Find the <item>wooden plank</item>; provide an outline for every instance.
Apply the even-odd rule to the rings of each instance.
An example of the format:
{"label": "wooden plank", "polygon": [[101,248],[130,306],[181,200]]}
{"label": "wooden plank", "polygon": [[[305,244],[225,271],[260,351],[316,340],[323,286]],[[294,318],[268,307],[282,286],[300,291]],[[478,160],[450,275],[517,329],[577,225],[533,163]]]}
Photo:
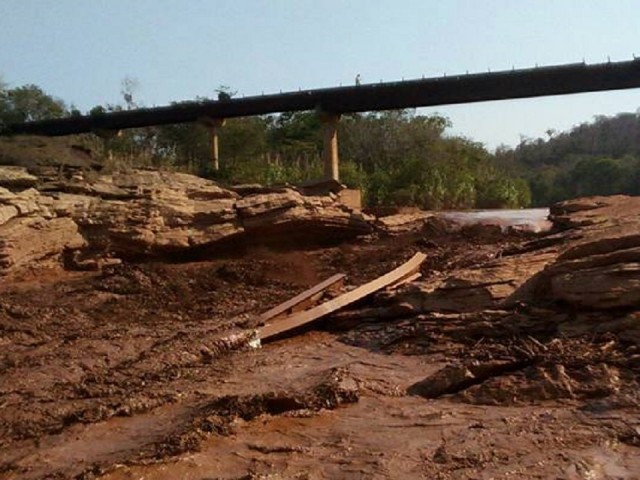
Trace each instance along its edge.
{"label": "wooden plank", "polygon": [[387,287],[387,290],[392,290],[406,284],[416,280],[420,278],[422,273],[418,272],[413,272],[408,275],[407,276],[400,279]]}
{"label": "wooden plank", "polygon": [[319,300],[326,291],[337,290],[343,286],[346,274],[336,274],[311,288],[282,303],[271,309],[263,313],[258,317],[258,321],[262,324],[306,308]]}
{"label": "wooden plank", "polygon": [[296,313],[278,322],[265,326],[258,330],[258,336],[262,342],[279,337],[283,334],[309,324],[319,319],[328,314],[338,310],[353,303],[410,275],[414,273],[427,256],[422,253],[416,253],[410,260],[392,271],[376,279],[353,290],[308,310]]}

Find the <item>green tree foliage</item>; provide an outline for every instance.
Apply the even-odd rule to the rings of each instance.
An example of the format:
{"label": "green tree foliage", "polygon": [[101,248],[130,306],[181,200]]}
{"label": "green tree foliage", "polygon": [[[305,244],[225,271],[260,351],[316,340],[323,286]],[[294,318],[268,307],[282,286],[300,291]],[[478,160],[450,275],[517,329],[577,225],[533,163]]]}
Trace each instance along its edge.
{"label": "green tree foliage", "polygon": [[545,206],[558,201],[580,196],[622,194],[640,194],[640,114],[624,113],[612,117],[596,116],[592,122],[580,124],[567,132],[550,132],[547,139],[523,139],[515,149],[499,148],[495,155],[495,164],[509,169],[512,174],[525,178],[529,182],[532,198],[532,203],[537,206]]}
{"label": "green tree foliage", "polygon": [[378,114],[356,115],[345,118],[341,124],[341,158],[351,162],[367,175],[360,176],[357,186],[364,190],[367,203],[371,205],[381,205],[418,206],[429,209],[454,208],[488,208],[528,206],[529,191],[526,183],[510,177],[496,169],[489,154],[482,145],[463,138],[446,136],[445,131],[450,125],[447,119],[438,115],[426,116],[416,115],[411,111],[394,111]]}
{"label": "green tree foliage", "polygon": [[[448,119],[437,115],[421,116],[409,111],[395,111],[375,114],[345,116],[340,124],[341,181],[351,187],[362,189],[368,205],[419,206],[423,208],[482,208],[518,207],[528,205],[530,197],[527,183],[502,173],[493,165],[491,157],[483,146],[463,138],[445,136]],[[209,130],[203,125],[189,124],[155,127],[153,141],[146,139],[155,156],[152,163],[187,167],[190,171],[228,183],[297,183],[322,177],[322,125],[315,112],[297,112],[271,116],[229,119],[220,131],[221,171],[213,172],[210,166],[211,147]],[[111,142],[118,142],[120,151],[112,144],[111,150],[120,153],[133,150],[122,149],[124,137]]]}
{"label": "green tree foliage", "polygon": [[67,109],[64,102],[47,94],[39,87],[35,85],[26,85],[14,88],[9,88],[0,81],[0,122],[5,124],[29,121],[34,121],[52,118],[59,118],[68,114]]}
{"label": "green tree foliage", "polygon": [[[449,120],[439,115],[417,115],[412,110],[377,113],[344,115],[339,125],[341,181],[349,186],[363,189],[366,204],[373,205],[417,206],[428,209],[457,208],[491,208],[527,206],[531,197],[526,182],[497,169],[492,157],[482,145],[464,138],[446,135]],[[118,135],[104,138],[98,142],[98,149],[104,160],[113,166],[161,166],[188,171],[229,184],[248,183],[295,183],[322,178],[322,124],[316,112],[297,112],[268,116],[228,119],[218,135],[222,169],[214,172],[211,167],[211,130],[201,123],[159,126],[151,128],[125,130]],[[26,112],[18,120],[58,117],[67,113],[62,104],[49,97],[36,87],[27,86],[12,90],[12,112]],[[139,84],[126,76],[121,85],[122,103],[114,105],[96,106],[88,114],[97,116],[140,106],[134,96]],[[235,93],[228,87],[222,86],[215,90],[217,101],[227,102]],[[21,101],[23,90],[30,92],[30,102]],[[193,102],[211,101],[201,96]]]}

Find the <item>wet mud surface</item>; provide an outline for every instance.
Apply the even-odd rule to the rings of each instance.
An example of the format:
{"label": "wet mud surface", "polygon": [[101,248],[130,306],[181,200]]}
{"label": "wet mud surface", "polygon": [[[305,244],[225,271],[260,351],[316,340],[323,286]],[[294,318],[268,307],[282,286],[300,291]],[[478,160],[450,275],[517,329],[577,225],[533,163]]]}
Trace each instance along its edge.
{"label": "wet mud surface", "polygon": [[[435,232],[355,242],[332,248],[276,253],[263,248],[222,259],[184,263],[157,262],[108,266],[98,272],[36,271],[3,280],[0,306],[0,479],[78,478],[125,479],[355,478],[560,478],[565,479],[640,478],[639,348],[610,334],[558,335],[556,325],[574,313],[519,309],[460,315],[422,314],[388,318],[362,315],[356,321],[328,320],[311,331],[248,351],[217,352],[221,336],[253,325],[251,318],[335,273],[347,273],[349,284],[358,285],[390,270],[421,250],[429,255],[421,271],[426,279],[488,260],[531,239],[525,234],[465,235]],[[358,309],[377,307],[372,298]]]}

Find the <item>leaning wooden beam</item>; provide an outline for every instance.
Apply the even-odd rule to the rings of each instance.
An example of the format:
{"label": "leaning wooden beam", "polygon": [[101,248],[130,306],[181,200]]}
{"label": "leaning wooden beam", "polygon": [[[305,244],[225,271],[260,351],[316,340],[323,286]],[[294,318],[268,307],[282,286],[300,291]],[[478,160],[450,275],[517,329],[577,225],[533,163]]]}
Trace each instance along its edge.
{"label": "leaning wooden beam", "polygon": [[344,274],[336,274],[328,279],[265,312],[258,317],[259,324],[263,324],[283,316],[289,315],[298,311],[303,310],[320,300],[323,294],[328,291],[336,291],[344,285],[344,281],[346,277]]}
{"label": "leaning wooden beam", "polygon": [[427,256],[421,253],[417,253],[408,261],[399,267],[388,273],[374,280],[351,291],[308,310],[296,313],[279,321],[261,328],[258,331],[258,336],[262,342],[274,339],[281,336],[286,333],[292,331],[309,324],[331,313],[336,311],[396,282],[400,279],[405,278],[415,272]]}

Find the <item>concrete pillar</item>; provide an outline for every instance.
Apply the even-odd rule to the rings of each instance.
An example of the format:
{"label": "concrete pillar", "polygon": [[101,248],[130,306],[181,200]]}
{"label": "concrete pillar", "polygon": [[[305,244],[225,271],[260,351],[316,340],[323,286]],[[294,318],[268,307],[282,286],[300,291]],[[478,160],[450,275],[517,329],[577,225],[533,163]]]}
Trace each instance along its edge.
{"label": "concrete pillar", "polygon": [[207,119],[206,124],[210,130],[211,142],[211,154],[212,166],[214,171],[219,171],[219,130],[224,126],[225,120],[223,119]]}
{"label": "concrete pillar", "polygon": [[219,140],[218,133],[219,127],[215,126],[210,127],[211,137],[211,153],[212,167],[214,171],[219,171]]}
{"label": "concrete pillar", "polygon": [[322,123],[323,133],[323,150],[322,155],[324,167],[325,178],[339,181],[339,167],[338,144],[338,140],[337,131],[340,115],[336,114],[322,113],[320,119]]}

